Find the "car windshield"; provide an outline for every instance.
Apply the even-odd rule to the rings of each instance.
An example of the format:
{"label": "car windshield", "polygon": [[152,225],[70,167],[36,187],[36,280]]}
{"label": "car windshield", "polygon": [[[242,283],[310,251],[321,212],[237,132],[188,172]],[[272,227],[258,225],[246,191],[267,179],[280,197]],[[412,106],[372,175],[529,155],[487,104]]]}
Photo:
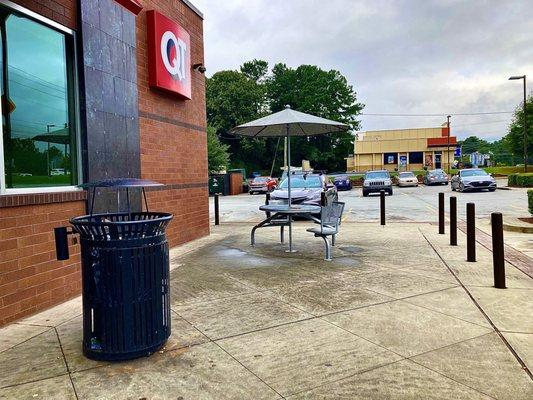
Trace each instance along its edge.
{"label": "car windshield", "polygon": [[335,180],[347,180],[348,178],[348,176],[344,175],[340,176],[335,177]]}
{"label": "car windshield", "polygon": [[258,177],[254,178],[253,182],[256,183],[263,183],[268,181],[268,178],[264,177]]}
{"label": "car windshield", "polygon": [[410,172],[404,172],[399,174],[400,178],[410,178],[414,177],[414,173]]}
{"label": "car windshield", "polygon": [[461,171],[461,175],[462,177],[481,176],[486,176],[488,175],[484,170],[480,169],[475,169],[471,170],[465,170]]}
{"label": "car windshield", "polygon": [[[291,175],[291,188],[301,188],[299,189],[308,188],[321,188],[322,184],[321,180],[319,176],[299,175]],[[288,189],[288,179],[284,179],[281,183],[279,187],[282,189]]]}
{"label": "car windshield", "polygon": [[441,176],[445,175],[445,172],[442,170],[433,170],[428,172],[432,175]]}
{"label": "car windshield", "polygon": [[365,179],[388,179],[389,177],[389,176],[388,172],[382,171],[378,171],[376,172],[367,172],[365,175]]}

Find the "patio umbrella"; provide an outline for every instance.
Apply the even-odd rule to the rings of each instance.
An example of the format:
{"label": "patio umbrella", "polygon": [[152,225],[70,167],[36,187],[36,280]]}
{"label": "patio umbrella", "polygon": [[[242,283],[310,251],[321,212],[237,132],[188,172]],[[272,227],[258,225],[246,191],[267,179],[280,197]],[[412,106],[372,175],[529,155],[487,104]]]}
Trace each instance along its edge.
{"label": "patio umbrella", "polygon": [[350,127],[345,124],[304,113],[293,110],[287,105],[284,110],[256,120],[237,126],[230,131],[232,134],[249,137],[287,137],[287,168],[288,190],[288,205],[291,206],[291,180],[290,167],[291,163],[290,154],[290,140],[291,136],[313,136],[341,132],[347,131]]}

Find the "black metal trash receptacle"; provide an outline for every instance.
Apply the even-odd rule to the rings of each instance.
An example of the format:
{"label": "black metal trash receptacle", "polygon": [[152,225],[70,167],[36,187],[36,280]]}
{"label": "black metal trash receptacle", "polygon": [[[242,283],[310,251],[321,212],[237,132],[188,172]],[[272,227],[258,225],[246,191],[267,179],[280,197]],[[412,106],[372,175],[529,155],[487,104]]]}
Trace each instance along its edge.
{"label": "black metal trash receptacle", "polygon": [[[172,214],[160,212],[123,212],[99,214],[92,214],[92,205],[90,215],[72,218],[73,232],[80,235],[82,271],[83,331],[83,352],[89,358],[99,360],[126,360],[151,354],[162,346],[170,336],[171,328],[169,289],[169,250],[165,230],[172,218]],[[116,186],[92,184],[92,187],[135,187],[131,180],[119,184],[115,181]]]}

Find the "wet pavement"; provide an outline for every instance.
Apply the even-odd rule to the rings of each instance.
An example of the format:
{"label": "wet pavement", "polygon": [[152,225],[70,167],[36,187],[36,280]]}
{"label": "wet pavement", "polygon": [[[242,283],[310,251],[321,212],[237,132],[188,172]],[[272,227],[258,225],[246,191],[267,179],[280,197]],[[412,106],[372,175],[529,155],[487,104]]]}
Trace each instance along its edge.
{"label": "wet pavement", "polygon": [[294,245],[298,253],[285,253],[277,228],[259,229],[255,248],[249,245],[250,224],[224,224],[213,229],[212,236],[171,250],[171,285],[172,335],[165,347],[151,356],[129,362],[111,363],[87,360],[81,353],[81,304],[80,297],[0,330],[0,399],[390,399],[533,399],[533,381],[527,368],[533,369],[533,279],[507,263],[507,290],[492,288],[492,252],[478,245],[478,263],[466,263],[465,236],[460,232],[457,247],[449,247],[447,235],[438,235],[436,226],[425,223],[391,223],[383,228],[376,223],[344,223],[330,262],[323,261],[323,242],[305,231],[310,222],[297,222],[294,231]]}
{"label": "wet pavement", "polygon": [[[471,192],[460,193],[451,191],[450,186],[427,186],[421,185],[417,187],[394,187],[394,195],[386,197],[386,203],[388,219],[395,222],[425,222],[434,220],[438,214],[438,193],[443,191],[446,195],[446,209],[449,203],[448,197],[452,195],[457,196],[458,218],[466,218],[466,203],[473,201],[476,205],[476,215],[481,220],[488,220],[491,212],[501,212],[504,216],[515,217],[521,217],[528,216],[527,203],[527,189],[517,188],[506,190]],[[225,196],[220,198],[220,221],[225,222],[258,221],[264,218],[264,213],[258,210],[259,206],[265,202],[265,195],[256,195],[242,194],[237,196]],[[355,188],[350,191],[339,191],[339,201],[346,202],[343,221],[350,222],[379,221],[379,194],[363,198],[361,188]],[[210,197],[211,217],[214,218],[214,211],[213,198]],[[499,180],[497,184],[503,187],[504,181]]]}

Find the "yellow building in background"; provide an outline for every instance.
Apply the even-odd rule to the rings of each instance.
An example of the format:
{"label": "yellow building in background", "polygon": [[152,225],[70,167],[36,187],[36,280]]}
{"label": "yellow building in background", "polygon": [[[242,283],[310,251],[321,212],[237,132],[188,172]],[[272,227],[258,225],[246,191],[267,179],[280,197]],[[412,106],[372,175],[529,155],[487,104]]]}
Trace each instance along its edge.
{"label": "yellow building in background", "polygon": [[[422,170],[424,166],[430,169],[443,168],[448,169],[448,161],[453,164],[455,147],[457,143],[456,137],[449,137],[448,128],[439,127],[437,128],[425,128],[392,130],[370,131],[358,133],[354,145],[354,154],[346,159],[348,172],[364,172],[368,170],[383,169],[393,171],[397,168],[400,171]],[[449,144],[449,159],[448,156],[448,142]]]}

